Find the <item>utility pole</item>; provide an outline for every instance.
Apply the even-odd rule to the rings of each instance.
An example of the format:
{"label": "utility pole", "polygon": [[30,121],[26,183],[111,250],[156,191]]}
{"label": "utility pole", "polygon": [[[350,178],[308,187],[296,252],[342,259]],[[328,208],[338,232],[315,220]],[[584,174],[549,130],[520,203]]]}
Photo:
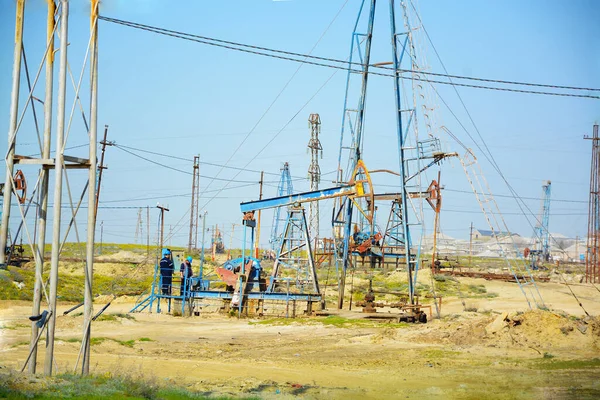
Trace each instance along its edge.
{"label": "utility pole", "polygon": [[211,238],[212,236],[211,243],[211,252],[212,260],[214,261],[216,258],[216,237],[218,230],[218,225],[217,228],[214,227],[213,226]]}
{"label": "utility pole", "polygon": [[[261,215],[261,210],[258,210],[257,217],[257,227],[256,231],[255,250],[255,258],[259,259],[259,245],[260,237]],[[262,200],[263,194],[263,185],[264,171],[261,171],[260,182],[259,196],[259,200]],[[232,239],[233,237],[233,226],[232,228]],[[230,246],[231,248],[231,244],[230,242]]]}
{"label": "utility pole", "polygon": [[164,212],[167,211],[168,213],[169,209],[168,208],[159,204],[156,207],[161,210],[160,211],[160,218],[161,222],[159,238],[160,238],[159,243],[159,247],[160,249],[164,248]]}
{"label": "utility pole", "polygon": [[473,231],[473,222],[471,222],[470,227],[470,233],[469,252],[469,267],[472,267],[472,249]]}
{"label": "utility pole", "polygon": [[[192,187],[192,193],[190,213],[190,225],[189,234],[188,249],[188,253],[197,246],[197,230],[198,224],[199,182],[199,156],[194,156],[193,172]],[[196,233],[195,240],[194,239],[194,232]]]}
{"label": "utility pole", "polygon": [[237,224],[233,223],[232,222],[232,227],[231,231],[230,240],[228,251],[227,259],[229,260],[232,259],[231,253],[233,237],[234,233],[235,225]]}
{"label": "utility pole", "polygon": [[99,170],[98,177],[97,188],[95,202],[95,216],[97,216],[97,212],[98,208],[101,183],[103,172],[103,170],[108,168],[104,164],[105,149],[107,145],[112,146],[113,142],[106,142],[108,127],[108,125],[105,125],[104,135],[103,140],[99,143],[102,144],[101,157],[100,165],[98,167],[98,172]]}
{"label": "utility pole", "polygon": [[204,211],[204,213],[202,217],[202,241],[201,252],[200,267],[199,276],[201,280],[203,277],[204,254],[205,246],[205,234],[206,230],[205,226],[206,220],[207,211]]}
{"label": "utility pole", "polygon": [[439,228],[439,217],[441,209],[441,192],[439,183],[441,179],[441,173],[442,172],[438,171],[438,179],[434,186],[433,182],[432,184],[435,195],[435,198],[431,199],[426,199],[430,204],[434,206],[435,216],[434,223],[433,242],[433,246],[431,266],[431,272],[433,276],[437,271],[435,264],[437,248],[437,235]]}

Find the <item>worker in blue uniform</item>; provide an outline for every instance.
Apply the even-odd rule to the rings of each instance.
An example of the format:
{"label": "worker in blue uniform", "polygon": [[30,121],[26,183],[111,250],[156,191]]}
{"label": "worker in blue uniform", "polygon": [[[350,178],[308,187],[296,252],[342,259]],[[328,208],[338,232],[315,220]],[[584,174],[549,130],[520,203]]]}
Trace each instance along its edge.
{"label": "worker in blue uniform", "polygon": [[181,264],[180,268],[181,284],[180,291],[180,295],[183,296],[189,290],[191,279],[193,275],[192,264],[192,257],[188,256],[185,261]]}
{"label": "worker in blue uniform", "polygon": [[174,264],[171,258],[171,251],[168,249],[162,249],[162,258],[160,262],[160,272],[162,280],[162,285],[161,287],[163,295],[171,295],[172,277],[174,271]]}

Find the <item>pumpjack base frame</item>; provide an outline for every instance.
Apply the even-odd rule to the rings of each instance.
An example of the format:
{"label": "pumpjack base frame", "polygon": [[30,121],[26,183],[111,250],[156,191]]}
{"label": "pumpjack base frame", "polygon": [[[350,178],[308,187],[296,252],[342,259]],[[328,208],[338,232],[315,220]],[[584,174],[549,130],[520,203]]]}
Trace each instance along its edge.
{"label": "pumpjack base frame", "polygon": [[[275,301],[282,301],[291,300],[311,302],[321,302],[323,297],[319,294],[276,293],[262,292],[252,292],[244,294],[244,299],[270,300]],[[236,292],[209,290],[207,291],[191,291],[189,298],[194,299],[210,298],[211,299],[232,299]]]}

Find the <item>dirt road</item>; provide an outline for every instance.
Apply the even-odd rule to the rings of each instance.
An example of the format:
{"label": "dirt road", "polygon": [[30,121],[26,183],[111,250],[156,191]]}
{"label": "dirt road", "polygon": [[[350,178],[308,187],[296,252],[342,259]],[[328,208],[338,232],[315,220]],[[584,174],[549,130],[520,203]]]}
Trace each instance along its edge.
{"label": "dirt road", "polygon": [[[503,282],[485,282],[489,292],[498,292],[498,297],[467,300],[475,303],[478,312],[464,312],[460,297],[444,299],[441,319],[435,319],[426,324],[400,324],[388,321],[367,321],[359,311],[345,311],[326,317],[254,320],[211,314],[185,318],[153,313],[125,314],[133,304],[117,302],[107,311],[109,316],[93,325],[92,372],[139,376],[166,384],[174,383],[205,394],[268,398],[362,399],[407,398],[509,399],[516,398],[600,398],[600,319],[586,316],[565,285],[554,283],[539,284],[541,294],[554,311],[530,311],[517,285]],[[0,366],[20,369],[28,353],[30,306],[27,302],[0,302]],[[80,316],[58,316],[56,338],[56,359],[59,372],[73,371],[80,345],[82,320]],[[571,286],[590,315],[600,314],[600,294],[593,286]],[[43,364],[44,348],[42,344],[38,363]],[[70,305],[60,305],[59,315]],[[464,279],[468,283],[481,281]]]}

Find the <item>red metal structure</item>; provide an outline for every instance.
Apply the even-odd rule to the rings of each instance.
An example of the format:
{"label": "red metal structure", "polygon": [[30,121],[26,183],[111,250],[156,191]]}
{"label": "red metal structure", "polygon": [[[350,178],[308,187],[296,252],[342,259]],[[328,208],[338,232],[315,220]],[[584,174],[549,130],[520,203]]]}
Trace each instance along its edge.
{"label": "red metal structure", "polygon": [[593,125],[593,137],[584,137],[592,141],[592,155],[590,181],[590,188],[587,241],[586,262],[586,282],[599,283],[600,279],[600,225],[600,175],[599,171],[600,165],[600,151],[598,129],[598,125]]}

